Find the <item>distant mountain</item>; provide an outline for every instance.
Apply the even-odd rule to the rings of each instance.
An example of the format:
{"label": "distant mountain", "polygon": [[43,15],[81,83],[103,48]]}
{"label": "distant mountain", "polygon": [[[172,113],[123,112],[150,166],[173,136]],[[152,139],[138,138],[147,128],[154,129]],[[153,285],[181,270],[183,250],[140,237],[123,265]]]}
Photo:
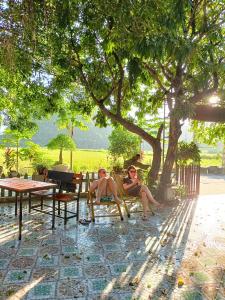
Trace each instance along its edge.
{"label": "distant mountain", "polygon": [[[93,121],[86,124],[88,126],[88,130],[80,130],[79,128],[75,128],[74,133],[74,140],[78,148],[87,149],[108,149],[108,137],[112,131],[112,127],[102,128],[95,127]],[[42,146],[46,146],[50,139],[51,139],[60,133],[66,133],[66,130],[59,130],[55,123],[55,119],[53,117],[51,120],[37,121],[37,125],[39,126],[39,130],[37,134],[33,136],[32,141]]]}

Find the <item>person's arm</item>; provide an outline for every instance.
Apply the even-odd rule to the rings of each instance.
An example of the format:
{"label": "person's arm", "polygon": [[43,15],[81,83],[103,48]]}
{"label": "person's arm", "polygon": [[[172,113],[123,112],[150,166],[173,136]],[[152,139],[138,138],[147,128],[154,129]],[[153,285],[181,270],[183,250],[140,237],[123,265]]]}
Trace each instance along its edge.
{"label": "person's arm", "polygon": [[96,180],[92,182],[90,186],[90,192],[93,192],[97,189],[98,185],[98,180]]}
{"label": "person's arm", "polygon": [[140,180],[136,179],[131,183],[129,184],[125,182],[124,184],[123,182],[123,186],[124,190],[127,190],[135,186],[140,182],[138,181]]}

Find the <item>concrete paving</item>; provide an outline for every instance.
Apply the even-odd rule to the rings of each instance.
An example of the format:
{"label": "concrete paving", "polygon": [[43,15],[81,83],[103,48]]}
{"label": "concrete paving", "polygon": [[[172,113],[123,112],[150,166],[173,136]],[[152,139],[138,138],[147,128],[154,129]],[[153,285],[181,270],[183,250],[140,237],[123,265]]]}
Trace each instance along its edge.
{"label": "concrete paving", "polygon": [[216,194],[225,194],[225,175],[202,175],[201,178],[200,193],[201,195]]}
{"label": "concrete paving", "polygon": [[[14,215],[14,204],[1,204],[0,209],[0,299],[46,299],[51,300],[67,299],[139,299],[154,300],[163,299],[182,300],[197,299],[220,300],[225,299],[225,194],[215,195],[201,195],[198,200],[187,200],[172,202],[164,209],[157,212],[155,216],[150,216],[148,221],[142,221],[139,213],[132,214],[130,219],[122,221],[118,218],[96,218],[96,224],[84,225],[77,225],[75,219],[71,219],[65,228],[61,220],[57,218],[57,230],[51,231],[51,217],[46,215],[35,212],[24,214],[23,238],[21,242],[17,241],[18,233],[17,224],[18,220]],[[87,211],[86,202],[82,201],[81,209],[82,217],[87,218]],[[110,213],[112,207],[105,210]],[[104,208],[100,208],[99,213],[103,212]]]}

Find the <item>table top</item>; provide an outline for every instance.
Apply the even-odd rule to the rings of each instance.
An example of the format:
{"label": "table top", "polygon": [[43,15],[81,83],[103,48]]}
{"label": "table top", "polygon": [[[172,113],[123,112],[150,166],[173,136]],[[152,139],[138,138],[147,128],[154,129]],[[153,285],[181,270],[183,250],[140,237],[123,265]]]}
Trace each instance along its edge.
{"label": "table top", "polygon": [[50,183],[31,180],[19,178],[8,178],[4,179],[0,179],[0,188],[2,188],[13,191],[21,193],[22,192],[29,192],[36,191],[40,190],[53,188],[57,186],[57,184]]}

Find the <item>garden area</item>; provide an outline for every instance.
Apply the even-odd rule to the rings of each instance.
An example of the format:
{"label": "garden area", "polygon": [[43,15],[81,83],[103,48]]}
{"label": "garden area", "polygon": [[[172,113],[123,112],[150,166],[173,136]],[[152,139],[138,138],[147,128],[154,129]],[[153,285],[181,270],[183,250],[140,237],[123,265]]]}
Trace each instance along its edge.
{"label": "garden area", "polygon": [[[74,157],[73,172],[92,172],[98,170],[101,166],[109,170],[112,168],[112,164],[109,152],[106,150],[79,149],[78,149],[77,148],[74,152]],[[201,166],[204,167],[214,166],[221,167],[221,155],[219,154],[203,152],[201,155]],[[43,155],[39,162],[35,163],[37,165],[45,163],[48,167],[52,165],[58,160],[58,150],[49,150],[46,148],[42,148],[41,151]],[[26,174],[31,175],[36,171],[34,165],[29,160],[23,160],[19,159],[19,167],[18,172],[22,175]],[[3,166],[3,173],[7,174],[7,167],[4,168],[4,150],[0,148],[0,165]],[[152,161],[152,153],[148,151],[145,151],[143,161],[146,164]],[[70,163],[70,151],[66,150],[63,155],[64,163],[69,166]]]}

